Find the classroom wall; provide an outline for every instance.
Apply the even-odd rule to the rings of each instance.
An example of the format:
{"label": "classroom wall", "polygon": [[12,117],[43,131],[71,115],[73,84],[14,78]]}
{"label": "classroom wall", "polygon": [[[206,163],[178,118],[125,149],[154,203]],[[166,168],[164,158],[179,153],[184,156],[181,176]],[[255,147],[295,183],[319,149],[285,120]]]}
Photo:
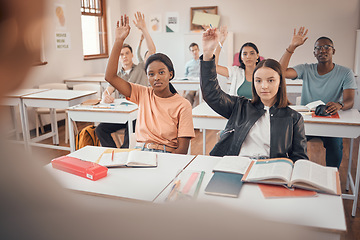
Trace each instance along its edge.
{"label": "classroom wall", "polygon": [[[177,1],[171,0],[154,0],[150,1],[140,0],[120,0],[121,4],[125,7],[119,10],[121,14],[127,13],[132,16],[135,11],[143,11],[147,17],[152,14],[162,14],[163,24],[165,20],[166,12],[179,12],[179,16],[181,24],[180,28],[180,32],[185,34],[189,32],[190,19],[190,8],[204,6],[218,6],[218,12],[221,16],[220,25],[228,25],[228,30],[234,32],[234,50],[240,49],[241,45],[248,41],[254,42],[258,47],[262,56],[279,60],[290,42],[295,27],[306,26],[309,30],[309,38],[303,47],[298,49],[291,60],[290,66],[297,64],[307,62],[309,63],[317,61],[313,56],[313,45],[317,38],[324,35],[330,37],[335,42],[336,53],[334,57],[335,62],[353,69],[355,56],[355,51],[356,29],[360,28],[360,13],[359,0],[347,0],[343,1],[333,0],[305,0],[301,1],[289,0],[258,0],[254,1],[240,0],[225,0],[221,1],[211,0],[200,0],[196,1],[188,0]],[[140,35],[138,33],[134,33],[129,36],[129,44],[136,45]],[[178,54],[188,54],[186,49]]]}
{"label": "classroom wall", "polygon": [[[44,50],[45,59],[48,63],[46,65],[34,67],[26,83],[26,87],[32,87],[37,86],[40,84],[51,82],[63,82],[63,80],[69,77],[75,77],[95,73],[104,73],[108,58],[92,60],[83,60],[82,41],[81,23],[80,0],[47,0],[47,11],[46,9],[47,18],[45,26],[46,30],[44,35],[45,51]],[[109,40],[113,38],[113,28],[115,24],[111,27],[111,23],[115,22],[118,17],[118,11],[121,7],[120,2],[116,0],[107,0],[107,10],[108,28],[109,34],[108,38],[109,42],[109,53],[113,42]],[[71,44],[71,49],[67,50],[56,50],[55,39],[55,32],[66,32],[70,34]],[[65,29],[60,29],[57,27],[55,11],[55,4],[60,4],[64,5],[64,9],[66,25]]]}
{"label": "classroom wall", "polygon": [[[234,50],[239,49],[244,42],[251,41],[258,45],[261,56],[279,59],[290,42],[294,27],[305,26],[310,29],[309,38],[305,45],[298,49],[291,60],[290,66],[305,62],[314,62],[313,49],[314,42],[319,36],[326,35],[333,39],[335,43],[336,53],[334,57],[335,62],[354,69],[356,29],[360,29],[360,8],[359,0],[347,0],[343,1],[331,0],[304,0],[300,1],[290,0],[258,0],[254,1],[236,0],[225,0],[221,1],[209,0],[199,0],[195,1],[189,0],[176,1],[172,0],[107,0],[108,36],[110,53],[114,39],[113,34],[116,22],[121,14],[128,13],[133,19],[133,14],[137,11],[143,11],[147,18],[152,14],[161,14],[164,25],[166,12],[179,12],[180,25],[179,34],[189,34],[190,18],[190,8],[202,6],[218,6],[218,12],[221,16],[220,25],[228,25],[229,31],[234,33]],[[63,82],[65,78],[95,73],[104,72],[108,59],[84,60],[82,52],[82,40],[80,15],[80,1],[74,0],[47,0],[47,12],[46,30],[44,34],[44,50],[45,60],[49,64],[34,67],[23,87],[36,87],[40,84],[52,82]],[[55,32],[60,30],[56,26],[55,4],[63,4],[65,9],[66,27],[65,31],[71,35],[71,49],[60,51],[55,49]],[[134,46],[137,45],[140,33],[131,21],[132,30],[127,42]],[[183,55],[186,60],[190,58],[189,50],[185,49],[179,49],[179,55]],[[179,47],[170,40],[168,46],[161,45],[157,48],[174,48]],[[167,38],[172,33],[165,33],[163,25],[163,32],[153,38]],[[34,126],[34,118],[30,117],[30,129]],[[182,65],[175,68],[182,69]]]}

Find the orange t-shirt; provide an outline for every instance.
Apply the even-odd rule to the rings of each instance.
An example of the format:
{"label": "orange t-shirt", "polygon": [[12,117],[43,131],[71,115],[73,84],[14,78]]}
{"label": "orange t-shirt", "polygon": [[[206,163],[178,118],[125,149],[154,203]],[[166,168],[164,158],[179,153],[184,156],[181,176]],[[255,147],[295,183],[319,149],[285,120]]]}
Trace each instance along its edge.
{"label": "orange t-shirt", "polygon": [[162,98],[155,95],[152,87],[147,87],[131,83],[131,94],[129,100],[135,103],[139,106],[139,110],[136,125],[136,138],[138,142],[152,142],[165,145],[170,147],[177,148],[178,146],[178,137],[195,137],[192,115],[192,108],[189,101],[177,94],[174,95],[168,98]]}

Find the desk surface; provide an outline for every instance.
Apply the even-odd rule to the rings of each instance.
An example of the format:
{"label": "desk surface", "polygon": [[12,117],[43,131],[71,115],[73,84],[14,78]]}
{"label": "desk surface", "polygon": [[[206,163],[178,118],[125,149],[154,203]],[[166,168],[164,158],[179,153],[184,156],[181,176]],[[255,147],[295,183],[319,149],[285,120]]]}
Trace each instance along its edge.
{"label": "desk surface", "polygon": [[102,82],[106,82],[104,75],[98,74],[100,75],[94,75],[78,77],[70,78],[64,80],[65,83],[70,82],[97,82],[95,83]]}
{"label": "desk surface", "polygon": [[[360,114],[358,110],[356,109],[352,109],[344,111],[339,111],[339,116],[341,117],[337,119],[335,118],[327,118],[313,117],[310,115],[305,115],[303,116],[305,124],[306,123],[316,123],[333,124],[352,125],[356,126],[360,126]],[[194,117],[218,118],[223,118],[224,120],[228,120],[218,114],[208,106],[206,102],[203,102],[194,108],[192,112]]]}
{"label": "desk surface", "polygon": [[[198,201],[214,202],[228,206],[261,216],[274,221],[285,222],[309,227],[329,230],[346,231],[346,225],[342,199],[340,196],[336,196],[323,194],[319,194],[315,197],[278,198],[268,199],[264,198],[257,184],[253,184],[247,183],[243,185],[238,198],[224,197],[204,194],[204,190],[213,175],[212,170],[221,158],[217,157],[198,155],[195,159],[185,170],[202,170],[206,172],[199,192]],[[163,202],[169,192],[170,185],[159,197],[156,202]]]}
{"label": "desk surface", "polygon": [[92,95],[98,93],[95,91],[89,91],[71,90],[67,90],[51,89],[53,90],[49,90],[36,93],[28,95],[21,97],[24,99],[32,99],[51,100],[64,101],[68,101]]}
{"label": "desk surface", "polygon": [[73,106],[67,109],[68,111],[72,111],[74,112],[79,111],[83,112],[87,111],[92,112],[101,112],[126,113],[130,113],[135,111],[138,110],[138,106],[135,104],[125,99],[115,99],[114,104],[103,104],[101,103],[97,105],[93,106],[79,105]]}
{"label": "desk surface", "polygon": [[[60,184],[66,188],[91,194],[127,199],[147,201],[153,201],[156,197],[174,178],[178,172],[182,169],[192,160],[194,156],[188,155],[171,154],[163,153],[158,153],[158,168],[110,168],[108,172],[108,176],[97,181],[93,181],[68,173],[52,168],[51,163],[44,167],[60,182]],[[106,148],[100,147],[87,146],[68,155],[70,156],[95,162]]]}
{"label": "desk surface", "polygon": [[7,95],[6,97],[11,98],[18,98],[28,95],[37,93],[41,92],[48,91],[48,89],[20,89],[12,93]]}
{"label": "desk surface", "polygon": [[[205,172],[203,183],[201,186],[198,200],[214,202],[238,209],[270,219],[274,221],[285,222],[330,231],[345,231],[346,227],[343,206],[341,197],[331,195],[319,194],[315,197],[271,199],[265,199],[256,184],[245,184],[241,190],[239,198],[233,198],[214,196],[204,194],[204,190],[212,175],[212,170],[216,164],[222,158],[207,156],[198,156],[191,162],[194,157],[190,155],[183,155],[163,153],[158,153],[158,168],[110,168],[108,172],[108,176],[97,181],[93,181],[52,168],[51,164],[46,165],[45,169],[52,175],[66,188],[90,194],[134,200],[152,201],[159,195],[155,202],[163,202],[171,188],[171,183],[174,179],[181,169],[190,170],[204,170]],[[95,161],[106,148],[89,146],[68,155],[90,161]]]}

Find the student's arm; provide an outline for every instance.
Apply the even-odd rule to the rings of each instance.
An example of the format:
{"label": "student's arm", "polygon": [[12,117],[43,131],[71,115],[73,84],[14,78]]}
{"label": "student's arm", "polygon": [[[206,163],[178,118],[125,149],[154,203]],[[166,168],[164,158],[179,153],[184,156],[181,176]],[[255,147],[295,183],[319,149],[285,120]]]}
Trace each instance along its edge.
{"label": "student's arm", "polygon": [[[216,72],[221,75],[227,77],[229,77],[229,73],[227,67],[226,67],[219,65],[218,66],[219,57],[221,50],[221,48],[219,44],[218,44],[214,52],[215,56]],[[227,30],[227,26],[221,26],[220,29],[219,42],[223,45],[227,37],[228,32]]]}
{"label": "student's arm", "polygon": [[342,102],[344,106],[342,107],[340,103],[336,102],[328,102],[326,105],[328,106],[326,110],[326,112],[330,113],[331,115],[335,114],[340,110],[347,110],[352,108],[354,103],[355,91],[355,89],[345,89],[343,92],[343,102]]}
{"label": "student's arm", "polygon": [[131,91],[131,84],[121,78],[117,74],[118,64],[121,50],[124,42],[130,31],[129,20],[128,16],[124,15],[125,16],[121,16],[121,20],[120,25],[118,20],[117,25],[115,32],[115,42],[112,50],[110,55],[105,75],[105,79],[122,94],[126,97],[130,97]]}
{"label": "student's arm", "polygon": [[200,66],[201,70],[200,81],[200,85],[203,97],[207,104],[216,112],[226,118],[229,118],[231,115],[234,107],[237,103],[238,97],[229,95],[224,92],[219,85],[217,78],[216,68],[213,54],[215,49],[218,44],[218,35],[215,29],[209,29],[202,34],[203,55],[200,58]]}
{"label": "student's arm", "polygon": [[103,91],[102,98],[103,102],[108,103],[113,103],[115,99],[111,95],[114,91],[116,89],[111,86],[108,86],[104,92]]}
{"label": "student's arm", "polygon": [[[154,43],[148,31],[146,26],[144,14],[140,13],[142,12],[137,12],[135,15],[135,17],[136,21],[133,21],[133,22],[138,29],[141,30],[146,42],[148,48],[148,52],[147,56],[149,56],[155,53],[156,53],[156,48]],[[147,59],[147,57],[145,57],[144,61],[148,60]]]}
{"label": "student's arm", "polygon": [[293,127],[293,135],[292,140],[293,138],[292,145],[292,150],[289,154],[289,158],[294,161],[298,160],[299,159],[309,159],[307,155],[307,142],[305,134],[304,123],[302,116],[299,116]]}
{"label": "student's arm", "polygon": [[141,55],[141,48],[142,42],[144,38],[144,36],[145,35],[141,34],[140,40],[138,45],[136,51],[137,58],[139,62],[144,62],[144,60]]}
{"label": "student's arm", "polygon": [[190,143],[191,138],[189,137],[179,137],[178,140],[178,147],[174,152],[174,153],[181,154],[187,154],[189,145]]}
{"label": "student's arm", "polygon": [[308,39],[306,36],[309,30],[304,28],[306,27],[300,27],[297,33],[296,34],[296,29],[294,29],[293,37],[291,42],[289,46],[286,48],[285,52],[279,61],[282,67],[283,72],[285,78],[293,79],[297,77],[297,72],[292,68],[288,68],[288,66],[290,59],[296,48],[304,44],[307,39]]}

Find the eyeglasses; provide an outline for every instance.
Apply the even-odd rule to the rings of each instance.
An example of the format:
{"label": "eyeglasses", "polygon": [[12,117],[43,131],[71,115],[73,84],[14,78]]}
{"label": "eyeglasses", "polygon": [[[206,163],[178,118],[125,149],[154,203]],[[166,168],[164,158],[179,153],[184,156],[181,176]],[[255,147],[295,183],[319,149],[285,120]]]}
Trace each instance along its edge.
{"label": "eyeglasses", "polygon": [[320,51],[321,49],[325,49],[323,50],[327,51],[331,48],[333,48],[333,46],[331,45],[324,45],[322,46],[318,46],[314,47],[315,52],[316,51]]}

